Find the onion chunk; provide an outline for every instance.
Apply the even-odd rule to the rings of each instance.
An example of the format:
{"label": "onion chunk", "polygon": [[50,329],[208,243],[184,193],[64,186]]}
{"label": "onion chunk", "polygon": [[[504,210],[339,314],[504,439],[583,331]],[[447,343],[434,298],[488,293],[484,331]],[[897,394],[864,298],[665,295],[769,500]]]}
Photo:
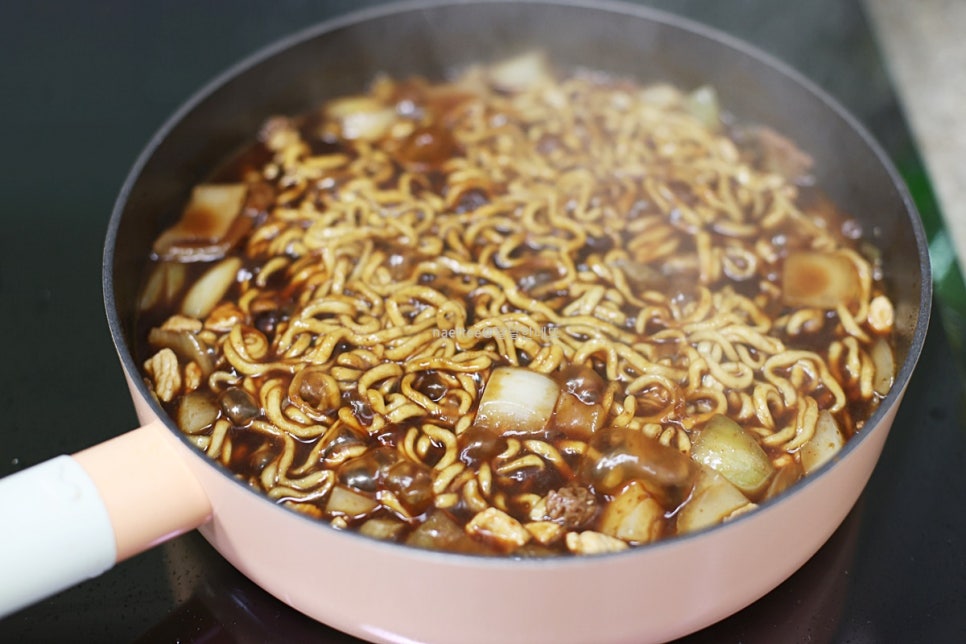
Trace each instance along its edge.
{"label": "onion chunk", "polygon": [[338,124],[341,137],[347,140],[357,140],[374,141],[379,139],[387,133],[397,118],[394,109],[369,96],[351,96],[331,101],[326,108],[326,116]]}
{"label": "onion chunk", "polygon": [[155,347],[171,349],[178,357],[187,363],[193,361],[201,368],[202,374],[206,379],[214,370],[214,363],[207,346],[193,333],[186,331],[176,331],[160,328],[153,328],[149,333],[148,340],[151,345]]}
{"label": "onion chunk", "polygon": [[328,514],[345,516],[349,518],[359,518],[372,512],[379,506],[378,502],[366,495],[336,484],[332,489],[325,509]]}
{"label": "onion chunk", "polygon": [[754,495],[763,489],[775,471],[768,457],[757,441],[739,425],[729,418],[720,414],[712,417],[705,427],[694,440],[691,451],[691,457],[696,461],[717,471],[747,495]]}
{"label": "onion chunk", "polygon": [[205,184],[194,187],[190,200],[177,223],[159,236],[154,245],[153,251],[162,259],[184,262],[209,261],[222,258],[239,241],[251,223],[249,219],[239,220],[239,215],[243,212],[248,189],[244,184]]}
{"label": "onion chunk", "polygon": [[235,280],[238,272],[242,265],[242,260],[234,256],[223,260],[211,268],[199,279],[194,284],[185,295],[181,309],[182,314],[199,319],[203,319],[212,311],[222,298]]}
{"label": "onion chunk", "polygon": [[717,94],[713,87],[706,85],[696,89],[686,97],[686,109],[706,127],[710,130],[715,131],[721,128],[720,109]]}
{"label": "onion chunk", "polygon": [[698,475],[694,490],[690,499],[677,514],[677,528],[679,533],[688,533],[721,523],[736,514],[756,507],[733,485],[725,478],[710,468],[703,467]]}
{"label": "onion chunk", "polygon": [[819,415],[814,436],[800,449],[801,463],[805,473],[809,474],[818,469],[833,458],[844,446],[845,440],[834,418],[827,410],[822,410]]}
{"label": "onion chunk", "polygon": [[542,374],[519,367],[499,367],[492,372],[482,395],[474,425],[502,434],[507,433],[530,433],[542,431],[547,427],[556,405],[559,394],[559,386],[550,378]]}
{"label": "onion chunk", "polygon": [[874,379],[873,383],[875,392],[883,396],[887,395],[891,388],[895,377],[895,361],[892,350],[886,340],[882,338],[878,338],[871,348],[870,352],[875,371]]}
{"label": "onion chunk", "polygon": [[182,263],[160,262],[154,269],[145,284],[139,304],[140,310],[146,311],[160,305],[167,305],[171,303],[184,286],[186,278],[186,268]]}

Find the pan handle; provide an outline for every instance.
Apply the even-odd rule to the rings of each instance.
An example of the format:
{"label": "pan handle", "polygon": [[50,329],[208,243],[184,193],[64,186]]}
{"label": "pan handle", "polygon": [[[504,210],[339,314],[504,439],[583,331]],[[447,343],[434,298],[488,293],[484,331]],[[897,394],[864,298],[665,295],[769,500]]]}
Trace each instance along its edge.
{"label": "pan handle", "polygon": [[205,523],[211,516],[211,506],[202,488],[167,437],[165,427],[158,422],[139,428],[71,456],[62,455],[0,480],[0,543],[0,618],[105,571],[121,561]]}

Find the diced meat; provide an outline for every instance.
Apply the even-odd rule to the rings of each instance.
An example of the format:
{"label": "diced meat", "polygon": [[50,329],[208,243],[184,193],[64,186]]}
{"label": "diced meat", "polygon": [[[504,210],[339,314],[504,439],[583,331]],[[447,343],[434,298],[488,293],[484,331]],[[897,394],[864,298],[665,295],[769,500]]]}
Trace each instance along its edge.
{"label": "diced meat", "polygon": [[596,498],[592,492],[586,488],[578,485],[569,485],[557,490],[551,491],[547,497],[546,508],[546,514],[549,519],[562,525],[569,530],[577,530],[589,524],[597,514],[598,506]]}
{"label": "diced meat", "polygon": [[566,544],[569,550],[575,554],[583,555],[594,554],[600,554],[625,550],[629,548],[628,544],[621,540],[608,535],[592,531],[585,531],[580,533],[574,532],[569,532],[566,536]]}
{"label": "diced meat", "polygon": [[506,513],[496,508],[491,507],[478,513],[466,526],[466,533],[484,539],[504,551],[509,552],[527,543],[531,538],[531,534],[515,519]]}

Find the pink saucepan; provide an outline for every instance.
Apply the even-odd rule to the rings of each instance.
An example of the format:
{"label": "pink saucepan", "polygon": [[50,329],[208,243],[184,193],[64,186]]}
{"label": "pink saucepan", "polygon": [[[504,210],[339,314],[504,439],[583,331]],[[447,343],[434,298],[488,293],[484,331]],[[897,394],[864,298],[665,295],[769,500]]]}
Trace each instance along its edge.
{"label": "pink saucepan", "polygon": [[[893,167],[865,130],[835,102],[800,75],[742,43],[695,24],[649,10],[587,0],[583,2],[492,2],[412,3],[362,12],[307,29],[241,62],[196,94],[161,128],[135,164],[119,196],[107,234],[103,281],[108,319],[142,427],[74,455],[58,457],[0,481],[0,506],[6,523],[17,528],[0,551],[0,616],[104,571],[112,565],[185,531],[198,529],[227,560],[274,596],[313,618],[361,638],[382,642],[636,642],[668,640],[716,622],[756,600],[788,577],[822,546],[856,502],[876,463],[923,344],[930,310],[931,281],[924,233],[912,203]],[[268,115],[299,113],[329,97],[361,91],[378,73],[442,78],[453,69],[534,49],[542,49],[557,66],[594,68],[649,81],[666,80],[688,88],[710,83],[739,120],[770,126],[800,143],[814,158],[818,185],[861,222],[868,240],[882,251],[886,283],[896,307],[898,371],[894,388],[859,435],[834,460],[783,495],[724,526],[611,555],[543,560],[515,560],[425,551],[342,532],[272,503],[190,446],[144,386],[134,356],[136,295],[151,242],[174,218],[190,192],[222,159],[245,144]]]}

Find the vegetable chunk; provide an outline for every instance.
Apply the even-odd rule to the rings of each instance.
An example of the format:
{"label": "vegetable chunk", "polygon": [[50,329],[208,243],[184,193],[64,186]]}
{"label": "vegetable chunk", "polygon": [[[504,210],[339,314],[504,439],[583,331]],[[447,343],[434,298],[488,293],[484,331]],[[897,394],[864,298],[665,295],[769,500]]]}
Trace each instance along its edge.
{"label": "vegetable chunk", "polygon": [[859,277],[853,262],[843,255],[816,251],[797,251],[789,254],[785,261],[782,276],[782,297],[785,304],[823,309],[834,309],[840,306],[849,306],[859,298],[861,291]]}
{"label": "vegetable chunk", "polygon": [[734,421],[722,415],[714,415],[692,444],[691,456],[694,460],[717,471],[747,495],[754,495],[764,487],[772,476],[774,469],[768,457],[756,440]]}
{"label": "vegetable chunk", "polygon": [[501,367],[493,371],[482,396],[475,421],[476,426],[492,430],[498,433],[537,432],[546,428],[556,405],[560,387],[549,377],[526,369],[514,367]]}

